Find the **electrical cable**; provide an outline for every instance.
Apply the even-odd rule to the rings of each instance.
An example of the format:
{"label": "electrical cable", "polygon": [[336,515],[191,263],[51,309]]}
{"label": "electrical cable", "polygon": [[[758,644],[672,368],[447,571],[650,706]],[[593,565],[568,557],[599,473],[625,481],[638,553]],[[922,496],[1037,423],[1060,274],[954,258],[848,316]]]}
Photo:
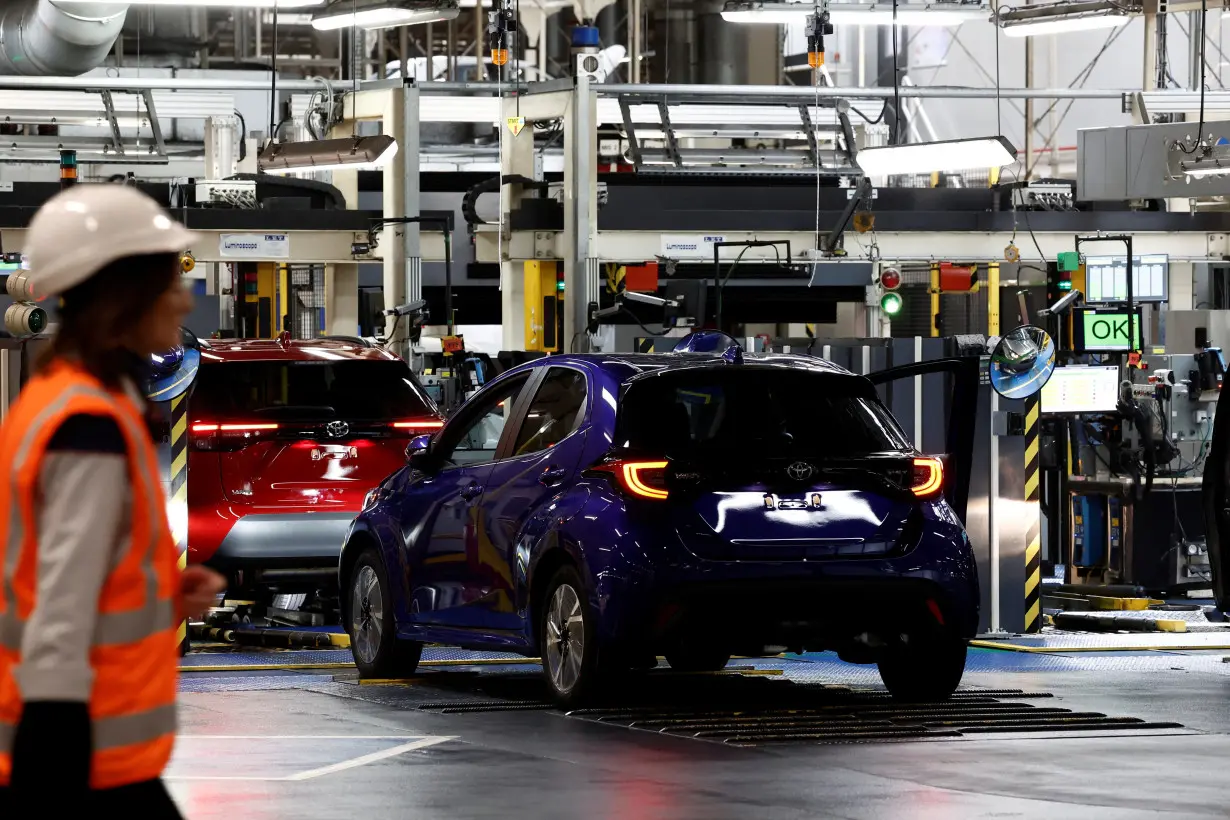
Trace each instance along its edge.
{"label": "electrical cable", "polygon": [[642,329],[645,333],[651,336],[662,336],[666,331],[665,327],[655,331],[646,326],[632,311],[622,304],[620,312],[630,317],[636,325]]}
{"label": "electrical cable", "polygon": [[1184,153],[1189,155],[1194,153],[1202,144],[1205,119],[1205,94],[1207,83],[1206,47],[1208,38],[1206,29],[1207,23],[1207,0],[1201,0],[1201,33],[1200,52],[1201,70],[1199,123],[1198,128],[1190,148],[1184,144],[1181,140],[1176,143],[1176,147]]}
{"label": "electrical cable", "polygon": [[889,106],[888,102],[884,101],[879,115],[873,119],[869,117],[856,107],[852,106],[849,109],[856,114],[868,124],[876,125],[884,120]]}
{"label": "electrical cable", "polygon": [[[270,120],[269,143],[273,144],[277,131],[276,111],[277,99],[277,77],[278,27],[279,16],[277,12],[278,0],[274,0],[273,9],[273,23],[271,57],[271,84],[270,107]],[[262,14],[258,8],[257,15]]]}
{"label": "electrical cable", "polygon": [[[1001,78],[1000,42],[1002,37],[1002,32],[997,18],[995,26],[995,67],[996,71],[995,78],[997,129],[997,133],[1002,136],[1003,132],[1002,125]],[[999,9],[997,6],[996,13],[998,15]]]}
{"label": "electrical cable", "polygon": [[891,144],[895,145],[900,144],[901,108],[900,97],[900,74],[898,50],[898,0],[893,0],[892,13],[892,60],[894,103],[894,117]]}
{"label": "electrical cable", "polygon": [[246,158],[247,154],[246,136],[247,134],[246,121],[243,115],[238,109],[234,109],[234,113],[239,120],[240,124],[239,147],[239,162],[243,162]]}

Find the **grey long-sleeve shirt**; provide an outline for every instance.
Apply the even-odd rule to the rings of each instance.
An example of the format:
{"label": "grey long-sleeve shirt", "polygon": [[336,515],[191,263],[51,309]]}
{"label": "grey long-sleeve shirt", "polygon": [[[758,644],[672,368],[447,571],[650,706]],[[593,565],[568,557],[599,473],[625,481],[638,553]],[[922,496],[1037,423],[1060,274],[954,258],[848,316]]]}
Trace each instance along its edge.
{"label": "grey long-sleeve shirt", "polygon": [[131,487],[127,464],[126,442],[116,421],[105,416],[75,415],[66,420],[51,438],[41,469],[38,506],[37,604],[25,626],[21,643],[22,662],[14,671],[24,701],[89,701],[94,677],[89,658],[102,586],[131,531]]}

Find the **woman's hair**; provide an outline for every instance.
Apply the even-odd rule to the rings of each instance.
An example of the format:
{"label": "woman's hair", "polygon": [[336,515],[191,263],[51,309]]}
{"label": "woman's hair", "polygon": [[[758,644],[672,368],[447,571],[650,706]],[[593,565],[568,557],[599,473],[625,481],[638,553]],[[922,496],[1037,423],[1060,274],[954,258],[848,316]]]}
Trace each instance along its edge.
{"label": "woman's hair", "polygon": [[157,301],[181,274],[177,254],[153,254],[120,259],[106,266],[84,282],[65,292],[59,308],[59,326],[55,338],[39,364],[45,367],[59,360],[75,360],[106,387],[119,388],[125,376],[134,370],[134,355],[118,341],[146,317]]}

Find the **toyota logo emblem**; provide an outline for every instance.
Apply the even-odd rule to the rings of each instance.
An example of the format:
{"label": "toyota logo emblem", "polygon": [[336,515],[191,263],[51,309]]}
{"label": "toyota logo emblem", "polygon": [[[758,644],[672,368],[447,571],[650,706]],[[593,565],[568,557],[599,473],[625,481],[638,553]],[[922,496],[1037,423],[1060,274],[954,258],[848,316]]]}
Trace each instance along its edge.
{"label": "toyota logo emblem", "polygon": [[334,421],[327,424],[325,430],[328,436],[335,438],[341,438],[348,434],[350,429],[348,424],[343,421]]}
{"label": "toyota logo emblem", "polygon": [[786,473],[789,478],[795,481],[805,481],[813,476],[815,469],[811,464],[804,462],[795,462],[787,467]]}

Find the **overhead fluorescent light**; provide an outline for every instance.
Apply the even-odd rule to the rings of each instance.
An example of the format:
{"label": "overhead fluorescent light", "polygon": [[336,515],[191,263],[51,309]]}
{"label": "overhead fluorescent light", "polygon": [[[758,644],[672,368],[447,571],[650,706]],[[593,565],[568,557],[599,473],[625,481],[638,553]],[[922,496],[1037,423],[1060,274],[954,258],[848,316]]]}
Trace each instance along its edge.
{"label": "overhead fluorescent light", "polygon": [[[126,5],[150,5],[180,7],[223,7],[264,8],[286,10],[323,6],[327,0],[126,0]],[[72,0],[73,5],[88,4],[100,4],[116,5],[116,0]]]}
{"label": "overhead fluorescent light", "polygon": [[340,0],[313,14],[312,26],[317,30],[326,31],[355,27],[363,29],[378,29],[453,20],[459,16],[460,11],[457,0],[439,0],[435,2],[408,2],[404,0],[376,2],[372,0]]}
{"label": "overhead fluorescent light", "polygon": [[1024,37],[1116,28],[1129,22],[1131,18],[1122,14],[1056,18],[1046,20],[1034,20],[1017,23],[1003,23],[1003,35],[1010,37]]}
{"label": "overhead fluorescent light", "polygon": [[1000,168],[1016,162],[1016,150],[1004,136],[942,141],[863,149],[856,154],[856,161],[866,176],[879,176],[955,171],[985,168]]}
{"label": "overhead fluorescent light", "polygon": [[[721,14],[726,22],[772,24],[802,24],[815,9],[814,4],[805,2],[763,2],[759,0],[727,0]],[[990,13],[988,7],[980,5],[941,3],[931,4],[905,3],[898,6],[895,19],[898,26],[931,26],[954,27],[971,20],[986,19]],[[826,5],[832,24],[860,26],[891,26],[895,22],[892,4],[838,3]]]}
{"label": "overhead fluorescent light", "polygon": [[1059,2],[1018,6],[1001,10],[996,19],[1006,37],[1023,37],[1113,28],[1124,25],[1131,19],[1121,0],[1063,0]]}
{"label": "overhead fluorescent light", "polygon": [[261,172],[269,174],[283,174],[340,170],[365,170],[382,168],[396,155],[398,147],[394,138],[387,135],[372,136],[273,144],[268,145],[258,156],[258,167]]}

